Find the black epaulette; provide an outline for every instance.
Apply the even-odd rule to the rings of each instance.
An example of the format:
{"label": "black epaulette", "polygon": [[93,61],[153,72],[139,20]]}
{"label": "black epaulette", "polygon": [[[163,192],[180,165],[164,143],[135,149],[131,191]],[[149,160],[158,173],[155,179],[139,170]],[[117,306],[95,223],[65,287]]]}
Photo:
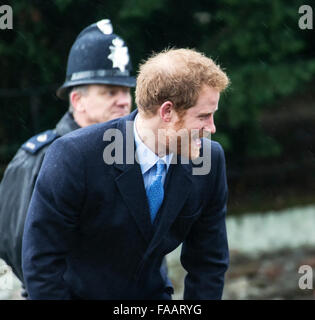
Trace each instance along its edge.
{"label": "black epaulette", "polygon": [[21,147],[23,149],[28,152],[32,154],[36,154],[40,149],[54,141],[58,136],[58,134],[53,130],[48,130],[46,131],[34,136],[24,143]]}

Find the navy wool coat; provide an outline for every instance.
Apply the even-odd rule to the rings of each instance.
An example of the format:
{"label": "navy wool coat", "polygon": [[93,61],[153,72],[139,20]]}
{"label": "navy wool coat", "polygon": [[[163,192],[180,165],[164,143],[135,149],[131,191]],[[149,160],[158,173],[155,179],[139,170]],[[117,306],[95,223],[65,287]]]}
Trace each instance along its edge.
{"label": "navy wool coat", "polygon": [[[48,149],[36,183],[26,220],[23,238],[22,253],[23,273],[27,290],[31,299],[170,299],[170,295],[165,295],[167,282],[160,268],[164,256],[183,243],[181,255],[181,262],[186,271],[184,299],[221,299],[225,273],[227,269],[229,257],[225,222],[227,195],[227,186],[224,153],[219,143],[203,138],[202,155],[206,147],[211,149],[211,169],[208,175],[193,175],[192,170],[195,165],[191,162],[184,164],[171,164],[166,177],[164,201],[158,213],[155,223],[151,225],[149,210],[141,170],[138,163],[128,164],[125,158],[118,163],[109,164],[104,162],[103,155],[105,148],[111,146],[123,147],[125,151],[128,139],[134,142],[132,127],[127,125],[127,121],[134,121],[137,110],[123,118],[77,130],[58,139]],[[109,141],[104,141],[104,133],[108,129],[118,129],[123,140],[114,137]]]}

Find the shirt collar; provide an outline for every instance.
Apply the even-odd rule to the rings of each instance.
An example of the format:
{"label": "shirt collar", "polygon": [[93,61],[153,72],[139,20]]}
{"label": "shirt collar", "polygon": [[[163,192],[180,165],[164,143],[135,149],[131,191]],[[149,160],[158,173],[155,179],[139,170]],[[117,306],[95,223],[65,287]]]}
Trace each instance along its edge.
{"label": "shirt collar", "polygon": [[165,162],[167,166],[167,170],[168,170],[173,156],[173,153],[165,155],[165,156],[161,158],[158,156],[149,148],[143,143],[137,132],[136,126],[136,122],[138,117],[138,113],[134,119],[134,123],[133,128],[135,140],[137,157],[141,168],[142,174],[146,173],[149,170],[161,159]]}

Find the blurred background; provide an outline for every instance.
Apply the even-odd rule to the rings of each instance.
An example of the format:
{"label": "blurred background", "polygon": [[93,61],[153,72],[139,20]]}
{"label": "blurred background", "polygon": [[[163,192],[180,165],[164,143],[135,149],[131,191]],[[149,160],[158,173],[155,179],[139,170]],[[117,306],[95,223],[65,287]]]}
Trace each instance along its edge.
{"label": "blurred background", "polygon": [[[167,47],[189,47],[202,51],[219,63],[230,77],[232,85],[222,96],[219,110],[216,114],[217,133],[211,138],[220,142],[224,148],[226,155],[229,195],[227,223],[231,260],[231,265],[227,274],[223,299],[314,299],[314,289],[301,290],[297,284],[301,276],[298,272],[299,266],[306,264],[315,269],[315,92],[315,51],[314,30],[303,30],[299,28],[299,7],[305,3],[315,9],[315,1],[255,0],[242,1],[230,0],[104,0],[19,0],[3,2],[13,8],[13,30],[0,30],[0,179],[9,162],[21,144],[36,133],[53,128],[68,107],[67,103],[59,100],[54,92],[64,80],[68,53],[78,33],[89,24],[105,18],[111,19],[115,32],[127,40],[135,71],[139,63],[154,51],[159,51]],[[171,275],[176,290],[174,298],[181,300],[185,273],[178,261],[180,248],[167,257]],[[0,261],[0,281],[8,281],[14,285],[7,290],[0,290],[0,299],[19,299],[19,283],[10,273],[8,268]]]}

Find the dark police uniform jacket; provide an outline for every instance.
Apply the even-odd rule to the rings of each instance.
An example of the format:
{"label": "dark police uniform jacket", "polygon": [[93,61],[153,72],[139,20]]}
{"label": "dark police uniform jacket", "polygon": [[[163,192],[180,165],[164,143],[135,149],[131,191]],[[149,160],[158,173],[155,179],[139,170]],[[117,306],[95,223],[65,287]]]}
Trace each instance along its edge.
{"label": "dark police uniform jacket", "polygon": [[[224,153],[220,145],[207,139],[203,140],[203,149],[211,148],[211,172],[206,175],[192,175],[192,164],[171,164],[166,177],[164,201],[158,213],[156,223],[152,226],[141,171],[139,163],[129,164],[125,161],[109,164],[104,162],[103,153],[106,147],[113,146],[126,150],[126,142],[131,136],[134,143],[132,128],[126,134],[127,120],[132,121],[137,111],[123,118],[77,130],[56,140],[48,150],[37,180],[27,216],[23,238],[22,255],[24,277],[28,293],[32,299],[165,299],[165,283],[159,269],[164,256],[183,243],[181,261],[188,273],[185,280],[184,299],[221,299],[225,275],[228,265],[228,248],[225,223],[227,195],[227,188]],[[106,129],[118,129],[122,134],[122,140],[114,136],[111,141],[103,141]]]}
{"label": "dark police uniform jacket", "polygon": [[5,172],[0,185],[0,257],[8,264],[19,279],[23,282],[21,259],[22,235],[23,235],[24,223],[34,186],[46,151],[49,145],[57,138],[74,130],[79,128],[71,114],[67,112],[58,123],[55,129],[43,132],[31,138],[23,144],[9,164]]}

